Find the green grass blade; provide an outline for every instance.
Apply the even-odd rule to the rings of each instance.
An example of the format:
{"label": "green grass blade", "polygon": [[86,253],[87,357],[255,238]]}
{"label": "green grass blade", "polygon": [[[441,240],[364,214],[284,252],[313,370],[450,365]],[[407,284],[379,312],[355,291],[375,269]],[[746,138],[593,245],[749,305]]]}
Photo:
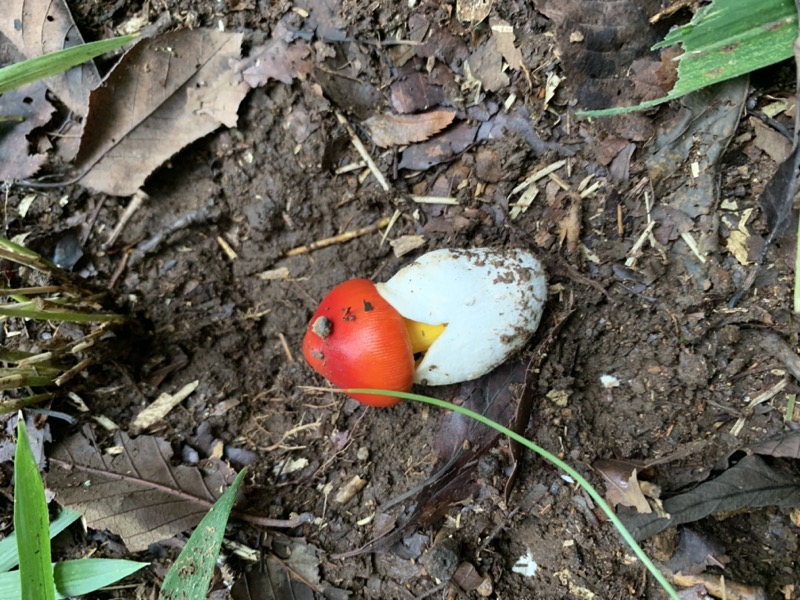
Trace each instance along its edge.
{"label": "green grass blade", "polygon": [[[17,549],[16,532],[13,532],[0,541],[0,573],[7,572],[19,563],[19,557]],[[64,530],[70,525],[80,518],[80,514],[74,511],[67,509],[62,509],[57,518],[50,523],[50,539],[52,539]],[[0,593],[0,598],[9,597]]]}
{"label": "green grass blade", "polygon": [[20,410],[25,407],[44,402],[53,398],[55,394],[49,393],[42,393],[20,398],[12,399],[0,400],[0,414],[6,414]]}
{"label": "green grass blade", "polygon": [[91,593],[122,579],[148,565],[148,563],[117,559],[85,558],[60,562],[54,565],[54,576],[57,593],[56,598],[67,598]]}
{"label": "green grass blade", "polygon": [[247,469],[245,468],[237,476],[229,488],[215,503],[195,529],[183,550],[166,575],[158,600],[205,600],[210,582],[225,532],[226,525],[238,491]]}
{"label": "green grass blade", "polygon": [[679,57],[678,80],[673,89],[665,97],[642,103],[636,106],[577,112],[577,116],[584,117],[609,116],[649,108],[711,85],[746,74],[789,58],[793,56],[793,44],[798,35],[798,17],[794,0],[760,0],[756,3],[744,0],[715,0],[710,4],[699,9],[690,23],[672,30],[654,49],[681,43],[684,53]]}
{"label": "green grass blade", "polygon": [[540,447],[524,437],[485,416],[460,406],[434,398],[411,393],[398,392],[385,390],[361,389],[348,389],[343,391],[349,394],[372,394],[396,397],[411,400],[454,411],[477,421],[520,443],[572,477],[579,486],[586,491],[597,505],[606,515],[631,549],[651,573],[658,583],[669,595],[674,600],[680,600],[679,595],[634,539],[599,492],[576,470],[553,454]]}
{"label": "green grass blade", "polygon": [[84,313],[69,311],[43,310],[38,310],[32,307],[22,307],[6,306],[0,308],[0,316],[64,322],[87,323],[118,322],[124,320],[123,316],[112,313]]}
{"label": "green grass blade", "polygon": [[84,44],[26,60],[0,69],[0,94],[29,83],[55,75],[96,57],[119,48],[135,39],[137,35],[130,35],[121,37]]}
{"label": "green grass blade", "polygon": [[17,535],[17,545],[19,557],[19,576],[21,580],[20,599],[25,600],[55,600],[55,590],[51,560],[48,515],[43,483],[34,457],[31,450],[24,419],[20,412],[17,430],[17,445],[14,468],[15,485],[14,494],[14,528]]}
{"label": "green grass blade", "polygon": [[[53,565],[54,577],[58,590],[54,593],[57,600],[89,594],[124,578],[149,564],[125,560],[85,558],[60,562]],[[0,598],[20,598],[22,593],[20,575],[19,571],[12,571],[0,574]]]}

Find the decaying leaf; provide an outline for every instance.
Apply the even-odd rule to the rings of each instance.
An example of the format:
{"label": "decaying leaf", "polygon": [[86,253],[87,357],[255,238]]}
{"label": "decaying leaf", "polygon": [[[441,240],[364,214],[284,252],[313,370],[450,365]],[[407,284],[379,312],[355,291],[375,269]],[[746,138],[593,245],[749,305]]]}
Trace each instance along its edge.
{"label": "decaying leaf", "polygon": [[456,5],[456,16],[459,21],[463,21],[473,25],[480,23],[488,16],[491,10],[494,0],[457,0]]}
{"label": "decaying leaf", "polygon": [[265,85],[271,78],[290,85],[295,78],[304,78],[313,68],[313,62],[308,58],[311,51],[308,45],[303,42],[297,42],[290,45],[284,39],[277,38],[264,45],[252,49],[248,58],[243,64],[242,76],[251,88]]}
{"label": "decaying leaf", "polygon": [[606,498],[612,506],[622,505],[634,508],[640,513],[651,513],[652,509],[640,487],[637,475],[637,468],[629,462],[610,459],[597,461],[592,465],[603,477],[606,484]]}
{"label": "decaying leaf", "polygon": [[496,45],[509,67],[514,70],[518,70],[523,66],[522,59],[522,53],[515,45],[515,37],[512,25],[506,20],[495,17],[491,17],[489,21],[493,36],[496,42]]}
{"label": "decaying leaf", "polygon": [[6,93],[0,96],[0,116],[7,120],[0,122],[0,181],[28,178],[37,172],[47,159],[46,154],[32,151],[27,136],[36,128],[41,127],[47,123],[54,110],[53,106],[45,99],[46,88],[40,81]]}
{"label": "decaying leaf", "polygon": [[384,148],[425,141],[448,126],[455,119],[456,111],[436,110],[425,113],[409,115],[395,115],[388,113],[372,116],[363,123],[369,130],[373,142],[377,145]]}
{"label": "decaying leaf", "polygon": [[759,456],[749,455],[714,479],[703,483],[690,491],[664,500],[663,509],[670,516],[664,517],[655,513],[647,514],[619,515],[636,540],[645,539],[665,529],[698,520],[715,513],[735,511],[744,508],[757,508],[774,505],[787,510],[800,506],[800,478],[789,470],[772,467]]}
{"label": "decaying leaf", "polygon": [[89,113],[76,165],[83,176],[79,181],[94,190],[115,195],[131,195],[141,186],[152,171],[187,144],[211,132],[222,124],[235,124],[238,106],[249,88],[231,64],[238,59],[243,35],[200,29],[175,31],[139,42],[127,53],[101,86],[92,93]]}
{"label": "decaying leaf", "polygon": [[[79,31],[64,0],[53,0],[46,2],[32,2],[24,0],[7,0],[3,5],[4,16],[0,21],[0,32],[8,38],[25,58],[32,58],[48,53],[82,44],[83,40]],[[89,94],[101,81],[94,62],[90,61],[46,80],[47,87],[73,112],[80,116],[86,116],[88,108]]]}
{"label": "decaying leaf", "polygon": [[755,134],[754,145],[766,153],[777,163],[783,162],[790,155],[792,148],[792,141],[776,130],[765,123],[761,120],[754,117],[750,117],[749,122],[752,127]]}
{"label": "decaying leaf", "polygon": [[89,527],[109,530],[121,536],[131,552],[146,550],[147,546],[196,526],[233,478],[234,472],[222,461],[209,462],[213,468],[205,472],[193,467],[171,465],[172,449],[166,440],[150,436],[141,436],[133,440],[121,431],[115,435],[117,454],[104,453],[95,445],[90,429],[86,427],[83,432],[70,437],[54,447],[50,457],[51,467],[46,482],[61,504],[83,514]]}
{"label": "decaying leaf", "polygon": [[476,125],[460,123],[433,139],[413,145],[403,152],[398,168],[424,171],[430,167],[452,159],[474,143],[478,130]]}
{"label": "decaying leaf", "polygon": [[753,452],[757,454],[796,459],[800,459],[800,430],[791,431],[771,440],[767,440],[757,445],[753,448]]}
{"label": "decaying leaf", "polygon": [[483,88],[489,91],[498,91],[507,87],[510,82],[508,75],[503,71],[502,56],[498,47],[498,37],[491,37],[471,54],[465,67],[465,71],[481,84]]}
{"label": "decaying leaf", "polygon": [[333,586],[320,579],[320,549],[301,538],[287,538],[279,535],[272,543],[273,554],[269,555],[256,567],[245,574],[236,582],[231,590],[231,595],[234,600],[282,600],[287,599],[302,600],[323,597],[329,600],[346,600],[351,593]]}
{"label": "decaying leaf", "polygon": [[379,109],[383,101],[382,95],[378,89],[368,81],[363,81],[354,75],[332,70],[326,67],[318,67],[313,70],[313,77],[323,90],[326,96],[344,111],[354,114],[360,119],[367,119]]}
{"label": "decaying leaf", "polygon": [[723,568],[730,560],[725,554],[719,543],[704,534],[699,533],[688,527],[681,528],[679,542],[674,554],[665,566],[673,573],[681,572],[688,575],[701,573],[709,566]]}
{"label": "decaying leaf", "polygon": [[600,0],[535,0],[534,4],[539,11],[552,20],[555,26],[556,40],[562,55],[561,66],[568,75],[569,96],[576,98],[580,106],[588,108],[603,108],[637,102],[632,83],[619,75],[625,73],[634,60],[650,53],[650,46],[657,41],[655,33],[648,20],[649,16],[659,11],[660,3],[656,0],[623,0],[611,3]]}

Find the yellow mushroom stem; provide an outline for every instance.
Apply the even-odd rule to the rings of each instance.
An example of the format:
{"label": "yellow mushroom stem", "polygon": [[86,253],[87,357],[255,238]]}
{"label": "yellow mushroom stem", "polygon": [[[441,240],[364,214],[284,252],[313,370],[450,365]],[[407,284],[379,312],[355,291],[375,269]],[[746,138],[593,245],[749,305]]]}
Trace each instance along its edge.
{"label": "yellow mushroom stem", "polygon": [[413,354],[425,352],[441,334],[448,324],[432,325],[404,318],[405,325],[411,344]]}

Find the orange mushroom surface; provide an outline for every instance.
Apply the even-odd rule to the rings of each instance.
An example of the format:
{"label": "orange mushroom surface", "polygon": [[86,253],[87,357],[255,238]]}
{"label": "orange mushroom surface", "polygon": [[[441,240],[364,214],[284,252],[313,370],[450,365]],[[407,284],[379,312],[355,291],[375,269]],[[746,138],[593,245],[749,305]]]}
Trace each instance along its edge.
{"label": "orange mushroom surface", "polygon": [[[338,285],[326,295],[312,317],[304,337],[303,352],[308,363],[335,386],[342,389],[355,388],[372,388],[408,392],[412,387],[415,367],[411,344],[403,318],[377,291],[375,284],[365,279],[353,279]],[[399,398],[366,394],[352,394],[353,398],[367,405],[379,407],[391,406],[400,402]]]}

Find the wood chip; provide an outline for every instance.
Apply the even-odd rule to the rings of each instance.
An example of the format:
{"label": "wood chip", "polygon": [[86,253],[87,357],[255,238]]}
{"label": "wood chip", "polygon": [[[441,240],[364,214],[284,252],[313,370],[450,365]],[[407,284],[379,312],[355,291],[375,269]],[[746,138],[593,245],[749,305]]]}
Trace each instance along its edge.
{"label": "wood chip", "polygon": [[134,419],[130,426],[130,431],[134,436],[146,429],[155,423],[165,418],[168,413],[174,408],[195,391],[199,385],[199,380],[196,380],[182,387],[176,394],[163,393],[152,403],[138,414]]}

